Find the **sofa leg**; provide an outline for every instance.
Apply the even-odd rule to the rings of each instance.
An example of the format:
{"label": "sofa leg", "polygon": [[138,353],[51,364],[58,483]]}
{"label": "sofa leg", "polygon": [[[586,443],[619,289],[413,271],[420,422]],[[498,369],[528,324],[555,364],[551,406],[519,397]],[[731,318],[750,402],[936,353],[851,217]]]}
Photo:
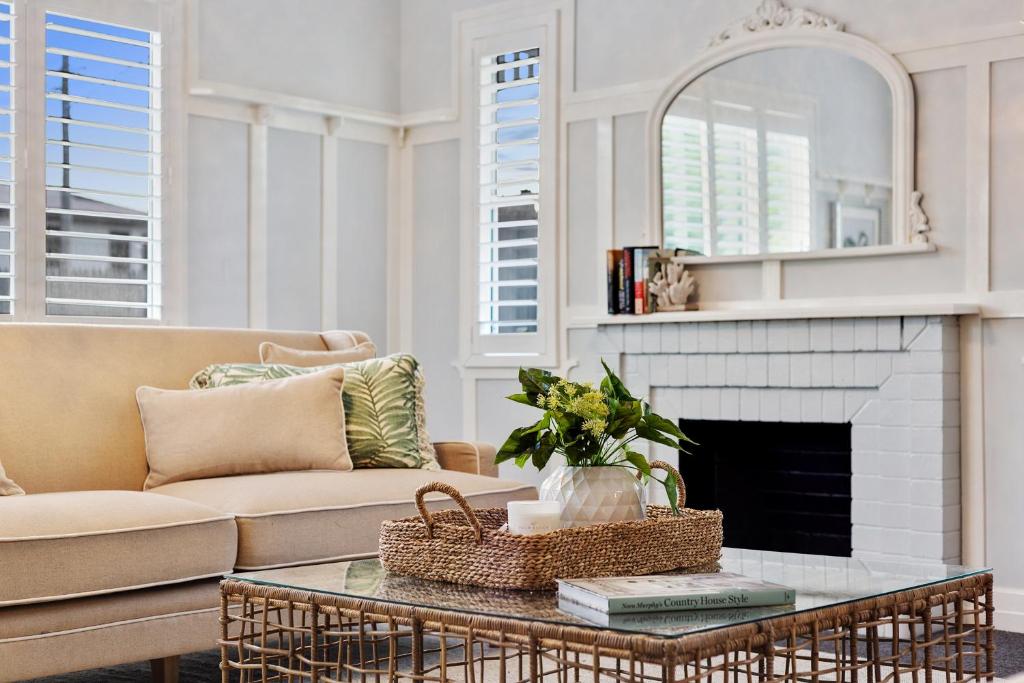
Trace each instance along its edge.
{"label": "sofa leg", "polygon": [[154,659],[150,660],[152,679],[153,683],[178,683],[179,679],[179,656],[172,656],[159,659]]}

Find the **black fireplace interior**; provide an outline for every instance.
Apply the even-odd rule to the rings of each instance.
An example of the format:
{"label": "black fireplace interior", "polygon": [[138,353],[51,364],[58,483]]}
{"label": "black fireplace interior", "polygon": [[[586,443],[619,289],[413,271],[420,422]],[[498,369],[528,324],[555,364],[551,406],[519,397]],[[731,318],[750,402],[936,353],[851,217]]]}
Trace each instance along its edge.
{"label": "black fireplace interior", "polygon": [[851,553],[851,425],[847,423],[790,423],[705,420],[680,420],[680,426],[684,433],[700,445],[687,445],[688,453],[680,453],[680,471],[687,486],[687,506],[699,509],[721,509],[724,517],[724,544],[729,547],[850,557]]}

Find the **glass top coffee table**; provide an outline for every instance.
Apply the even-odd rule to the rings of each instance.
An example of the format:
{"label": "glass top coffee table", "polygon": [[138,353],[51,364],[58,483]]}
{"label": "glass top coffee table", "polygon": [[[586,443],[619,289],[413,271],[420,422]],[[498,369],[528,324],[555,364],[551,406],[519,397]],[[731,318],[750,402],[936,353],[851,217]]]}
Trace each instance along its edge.
{"label": "glass top coffee table", "polygon": [[786,585],[796,590],[797,604],[785,607],[709,610],[581,618],[559,610],[556,593],[474,588],[387,574],[376,559],[270,570],[229,576],[222,585],[222,680],[239,670],[243,681],[303,680],[322,681],[469,681],[476,683],[527,681],[671,681],[676,682],[859,681],[884,683],[888,679],[913,681],[991,679],[993,674],[992,577],[989,570],[940,565],[883,564],[843,558],[724,549],[721,569]]}

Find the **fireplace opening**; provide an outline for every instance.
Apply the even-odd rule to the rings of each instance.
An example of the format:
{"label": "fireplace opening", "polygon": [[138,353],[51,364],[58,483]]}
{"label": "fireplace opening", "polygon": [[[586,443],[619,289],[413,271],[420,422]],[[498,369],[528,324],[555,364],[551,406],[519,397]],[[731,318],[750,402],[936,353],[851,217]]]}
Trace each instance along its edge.
{"label": "fireplace opening", "polygon": [[721,509],[724,517],[724,544],[730,547],[775,551],[807,553],[850,557],[852,549],[851,498],[851,425],[847,423],[791,423],[703,420],[680,420],[681,430],[700,445],[688,445],[689,453],[680,452],[679,468],[687,487],[687,506],[699,509]]}

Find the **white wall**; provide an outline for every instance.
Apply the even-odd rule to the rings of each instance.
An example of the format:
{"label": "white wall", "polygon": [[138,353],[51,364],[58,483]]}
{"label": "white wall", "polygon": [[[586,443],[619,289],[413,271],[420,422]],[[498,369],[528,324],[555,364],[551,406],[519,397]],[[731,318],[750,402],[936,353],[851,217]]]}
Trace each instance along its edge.
{"label": "white wall", "polygon": [[[359,122],[359,114],[396,118],[399,104],[397,43],[399,7],[397,0],[304,0],[301,6],[254,0],[201,0],[187,2],[191,74],[187,86],[194,94],[188,98],[188,229],[187,324],[209,326],[264,326],[281,329],[349,328],[367,331],[383,351],[388,343],[388,239],[396,190],[389,184],[396,133],[388,127]],[[351,109],[355,120],[337,120],[335,112]]]}
{"label": "white wall", "polygon": [[[1024,542],[1020,541],[1024,502],[1013,483],[1024,481],[1023,435],[1014,408],[1024,404],[1024,274],[1024,220],[1018,197],[1024,182],[1024,129],[1020,125],[1024,94],[1024,32],[1020,0],[887,1],[808,0],[800,4],[844,21],[848,31],[867,37],[895,53],[911,72],[917,99],[917,180],[931,224],[935,253],[786,263],[781,272],[782,297],[809,300],[860,296],[945,297],[982,303],[981,344],[966,344],[964,353],[985,370],[964,380],[980,386],[980,397],[966,400],[967,410],[982,413],[982,429],[965,448],[982,449],[986,474],[983,499],[988,563],[996,567],[1000,627],[1024,630]],[[598,355],[610,352],[583,322],[603,308],[603,292],[598,286],[603,250],[612,246],[595,239],[597,226],[610,221],[614,245],[640,243],[648,226],[646,118],[664,83],[698,53],[714,33],[754,10],[757,0],[646,0],[642,3],[611,0],[578,0],[560,3],[570,23],[560,35],[575,44],[562,52],[573,58],[561,73],[565,85],[560,109],[565,148],[563,190],[568,279],[560,298],[561,370],[583,378],[596,375]],[[451,63],[454,28],[460,12],[486,13],[494,3],[478,0],[401,0],[401,113],[410,120],[451,110],[454,100]],[[462,383],[450,382],[431,396],[432,420],[443,410],[447,424],[457,424],[459,408],[464,435],[499,441],[527,417],[499,397],[514,387],[514,369],[464,370]],[[704,301],[758,300],[761,296],[761,265],[744,263],[695,268]],[[428,239],[417,230],[455,230],[452,204],[471,199],[453,196],[447,182],[443,209],[420,186],[410,189],[414,221],[402,225],[417,245]],[[412,129],[403,152],[419,164],[430,164],[439,144],[458,145],[459,126],[441,122]],[[433,330],[436,315],[417,317],[408,336],[418,353],[456,359],[452,341]],[[433,291],[452,291],[436,277],[457,281],[458,270],[416,261],[414,281],[432,280]],[[442,181],[418,173],[414,180],[436,188]],[[523,11],[539,5],[523,0]]]}

